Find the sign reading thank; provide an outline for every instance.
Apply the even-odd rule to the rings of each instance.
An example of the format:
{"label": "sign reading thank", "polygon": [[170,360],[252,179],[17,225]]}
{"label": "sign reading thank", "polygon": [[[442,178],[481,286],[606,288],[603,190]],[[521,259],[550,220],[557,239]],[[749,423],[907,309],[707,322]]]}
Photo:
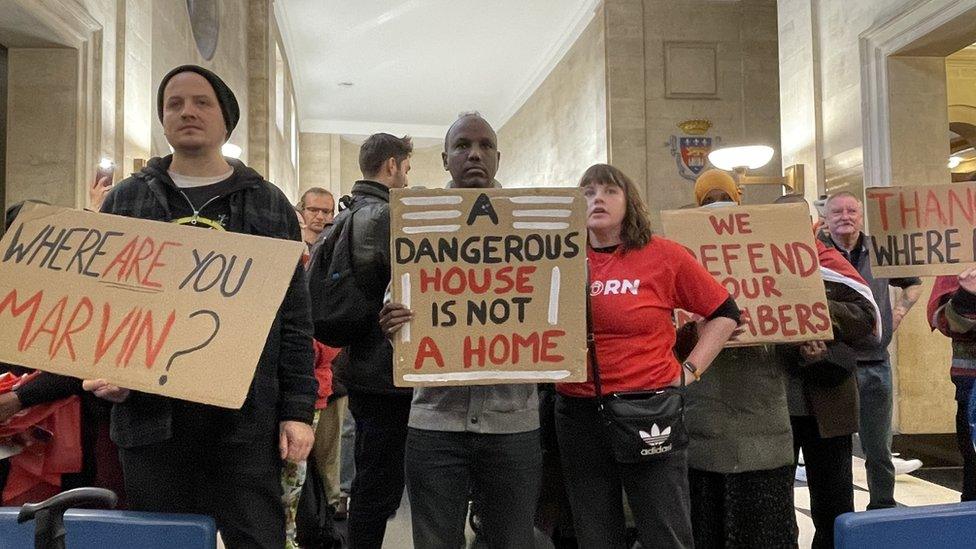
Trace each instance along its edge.
{"label": "sign reading thank", "polygon": [[963,265],[976,263],[976,182],[961,182],[948,185],[866,188],[865,215],[872,238],[869,252],[871,257],[873,275],[882,278],[916,276],[955,275],[963,271]]}
{"label": "sign reading thank", "polygon": [[104,378],[121,387],[237,409],[243,404],[272,323],[303,250],[303,243],[186,227],[171,224],[46,206],[25,207],[0,243],[0,361],[85,379]]}
{"label": "sign reading thank", "polygon": [[486,189],[392,190],[391,199],[391,255],[393,259],[393,298],[413,311],[415,317],[401,329],[394,342],[394,382],[399,386],[433,386],[582,381],[586,380],[585,275],[586,244],[585,201],[578,189]]}
{"label": "sign reading thank", "polygon": [[819,258],[807,208],[802,204],[784,204],[667,211],[662,212],[662,223],[667,236],[685,246],[707,270],[729,291],[742,312],[741,320],[746,330],[734,345],[831,340],[833,336],[823,280],[819,268]]}

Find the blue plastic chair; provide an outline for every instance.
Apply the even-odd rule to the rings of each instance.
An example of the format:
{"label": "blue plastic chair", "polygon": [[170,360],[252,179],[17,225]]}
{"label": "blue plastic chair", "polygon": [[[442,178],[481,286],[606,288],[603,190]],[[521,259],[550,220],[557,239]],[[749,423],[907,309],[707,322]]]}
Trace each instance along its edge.
{"label": "blue plastic chair", "polygon": [[976,547],[976,501],[962,503],[898,508],[841,514],[835,521],[835,549],[868,549],[872,548],[895,549],[950,549]]}
{"label": "blue plastic chair", "polygon": [[[67,511],[64,516],[64,522],[67,533],[66,543],[67,549],[174,549],[214,549],[216,545],[216,527],[212,518],[208,516],[77,509]],[[1,507],[0,512],[0,549],[34,549],[34,522],[18,524],[16,520],[21,508]]]}

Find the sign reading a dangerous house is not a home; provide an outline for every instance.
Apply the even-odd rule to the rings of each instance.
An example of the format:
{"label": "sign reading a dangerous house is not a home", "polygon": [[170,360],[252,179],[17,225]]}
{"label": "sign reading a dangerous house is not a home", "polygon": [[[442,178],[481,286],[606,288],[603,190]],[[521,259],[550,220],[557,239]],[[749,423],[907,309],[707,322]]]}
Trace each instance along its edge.
{"label": "sign reading a dangerous house is not a home", "polygon": [[393,266],[393,298],[413,311],[414,317],[394,339],[394,380],[398,386],[433,386],[582,381],[586,380],[585,275],[586,242],[585,200],[577,188],[553,189],[495,189],[393,190],[391,198],[391,254]]}

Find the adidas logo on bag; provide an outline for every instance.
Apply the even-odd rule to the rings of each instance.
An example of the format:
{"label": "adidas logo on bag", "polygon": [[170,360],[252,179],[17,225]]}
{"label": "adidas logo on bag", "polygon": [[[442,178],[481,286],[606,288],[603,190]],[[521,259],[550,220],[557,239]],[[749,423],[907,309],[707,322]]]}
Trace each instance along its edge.
{"label": "adidas logo on bag", "polygon": [[659,446],[667,440],[671,433],[671,427],[666,427],[662,432],[656,424],[653,424],[650,433],[639,429],[639,434],[643,441],[649,446]]}
{"label": "adidas logo on bag", "polygon": [[655,424],[653,424],[650,433],[642,430],[638,431],[640,438],[651,448],[645,448],[640,451],[640,455],[647,456],[661,454],[665,454],[671,451],[674,445],[662,445],[669,437],[671,433],[671,427],[666,427],[663,431]]}

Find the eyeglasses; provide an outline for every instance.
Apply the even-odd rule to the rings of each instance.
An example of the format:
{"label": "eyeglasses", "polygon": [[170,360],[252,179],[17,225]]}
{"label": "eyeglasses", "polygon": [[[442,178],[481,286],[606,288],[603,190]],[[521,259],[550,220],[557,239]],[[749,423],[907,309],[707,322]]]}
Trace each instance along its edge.
{"label": "eyeglasses", "polygon": [[312,207],[304,207],[304,211],[310,212],[314,215],[320,214],[327,215],[331,215],[334,213],[334,209],[327,209]]}

